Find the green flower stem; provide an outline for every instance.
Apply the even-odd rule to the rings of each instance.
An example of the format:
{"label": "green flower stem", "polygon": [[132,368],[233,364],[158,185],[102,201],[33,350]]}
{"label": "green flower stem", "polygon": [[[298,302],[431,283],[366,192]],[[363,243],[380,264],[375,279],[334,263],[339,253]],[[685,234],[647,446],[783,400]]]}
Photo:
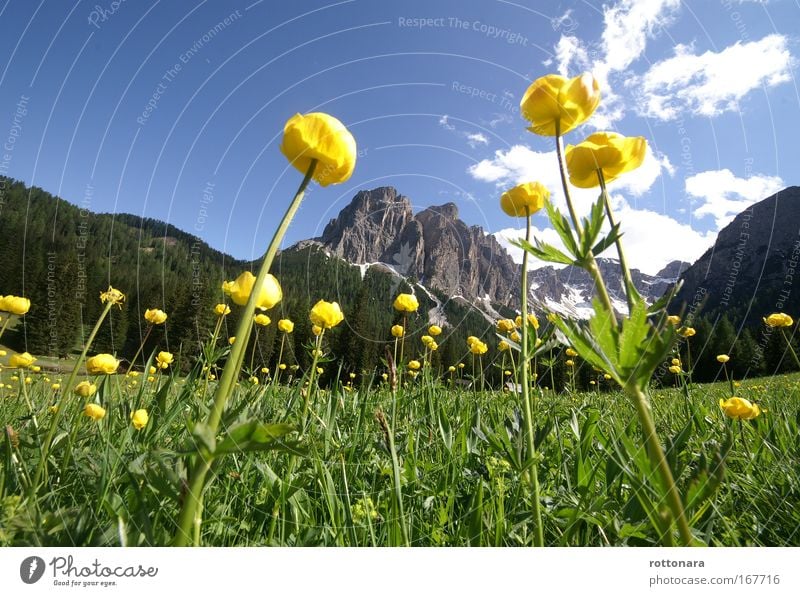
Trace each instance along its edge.
{"label": "green flower stem", "polygon": [[781,333],[793,358],[796,365],[800,370],[800,360],[792,345],[790,340],[787,336],[784,328],[781,328]]}
{"label": "green flower stem", "polygon": [[[566,173],[566,167],[563,154],[562,140],[560,134],[560,122],[556,121],[556,134],[555,138],[557,157],[562,186],[570,215],[576,231],[580,237],[584,233],[573,204],[569,190]],[[589,261],[587,269],[594,281],[599,297],[610,314],[612,320],[616,325],[616,319],[613,306],[601,273],[598,266],[595,258],[591,250],[588,252]]]}
{"label": "green flower stem", "polygon": [[[521,275],[521,306],[522,314],[521,337],[520,376],[522,391],[522,397],[528,457],[531,462],[527,475],[529,479],[532,493],[534,519],[535,523],[534,534],[534,546],[544,546],[544,539],[540,503],[540,490],[538,478],[538,463],[536,459],[533,425],[533,420],[529,396],[528,359],[527,288],[528,252],[524,250]],[[529,208],[526,206],[526,242],[530,242],[531,221]]]}
{"label": "green flower stem", "polygon": [[10,320],[10,316],[7,316],[4,322],[3,323],[2,328],[0,328],[0,338],[1,338],[9,324]]}
{"label": "green flower stem", "polygon": [[[271,241],[263,260],[248,300],[239,319],[235,341],[216,390],[212,407],[207,423],[211,435],[216,436],[224,408],[235,385],[252,327],[252,321],[261,287],[270,269],[281,242],[303,198],[306,189],[311,180],[318,160],[312,160],[307,172]],[[207,459],[204,454],[198,453],[189,478],[189,488],[178,518],[178,530],[172,542],[173,546],[186,546],[193,536],[193,527],[205,484],[205,479],[211,464],[211,459]]]}
{"label": "green flower stem", "polygon": [[[136,361],[142,352],[151,332],[153,328],[153,324],[150,324],[142,341],[135,355],[131,360],[131,365],[132,369],[136,365]],[[145,362],[143,362],[143,366],[147,365],[145,360]]]}
{"label": "green flower stem", "polygon": [[[626,296],[629,312],[632,312],[635,302],[632,292],[634,291],[633,281],[627,262],[623,248],[621,238],[617,236],[615,243],[617,249],[625,285]],[[597,172],[607,217],[612,227],[616,225],[616,222],[612,210],[602,170],[598,168]]]}
{"label": "green flower stem", "polygon": [[[32,493],[38,490],[39,484],[46,472],[47,460],[58,423],[64,411],[66,403],[69,397],[79,370],[83,364],[87,354],[102,324],[115,302],[109,300],[96,323],[81,354],[75,364],[69,378],[63,388],[61,398],[56,405],[56,410],[51,419],[49,430],[45,440],[42,445],[40,461],[37,468],[31,488]],[[68,448],[66,458],[69,458],[69,450]]]}
{"label": "green flower stem", "polygon": [[695,543],[685,515],[682,501],[664,452],[657,435],[648,398],[639,386],[632,383],[624,388],[634,402],[643,431],[648,453],[651,461],[658,471],[665,489],[667,497],[667,504],[672,514],[673,519],[677,524],[683,546],[691,546]]}

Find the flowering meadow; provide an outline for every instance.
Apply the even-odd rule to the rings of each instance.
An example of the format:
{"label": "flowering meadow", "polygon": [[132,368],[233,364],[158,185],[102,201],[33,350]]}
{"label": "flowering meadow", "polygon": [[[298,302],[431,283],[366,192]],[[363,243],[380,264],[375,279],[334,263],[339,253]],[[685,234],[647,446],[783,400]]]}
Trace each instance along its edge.
{"label": "flowering meadow", "polygon": [[[278,317],[284,290],[271,271],[278,248],[312,181],[323,187],[310,201],[323,200],[324,187],[348,181],[356,166],[357,142],[340,120],[323,113],[297,114],[287,121],[280,150],[303,177],[259,264],[230,280],[219,280],[225,299],[213,308],[216,325],[195,355],[145,348],[151,330],[170,325],[170,311],[155,305],[138,314],[147,330],[139,350],[129,362],[93,349],[94,340],[135,288],[95,288],[102,309],[68,371],[47,366],[47,355],[0,351],[0,417],[4,425],[0,458],[0,545],[277,545],[406,546],[797,545],[800,541],[800,433],[800,379],[795,375],[736,380],[729,353],[715,355],[726,381],[705,386],[694,382],[692,357],[680,344],[697,333],[685,313],[668,311],[671,295],[649,306],[634,287],[606,184],[643,164],[647,140],[599,131],[565,148],[562,137],[576,133],[601,102],[601,89],[589,72],[572,79],[550,74],[533,81],[519,105],[531,133],[553,138],[568,213],[553,206],[549,189],[535,179],[505,191],[497,206],[510,217],[523,219],[528,233],[515,244],[524,250],[517,316],[494,321],[493,337],[470,335],[463,347],[466,358],[442,364],[433,357],[450,333],[446,324],[428,326],[421,338],[406,333],[421,309],[414,287],[389,298],[382,307],[396,316],[380,367],[353,373],[346,354],[333,351],[329,333],[351,315],[329,296],[318,296],[307,314],[314,338],[306,345],[310,366],[283,363],[284,342],[298,321]],[[527,272],[530,259],[580,267],[591,275],[596,291],[592,316],[585,321],[528,308]],[[595,258],[603,252],[618,258],[626,293],[626,312],[615,309]],[[281,338],[277,364],[270,371],[248,347],[251,339],[272,324]],[[0,294],[0,336],[32,308],[28,297]],[[790,340],[796,322],[790,313],[763,313],[763,324],[784,338],[789,357],[798,362]],[[531,215],[544,209],[564,248],[531,237]],[[569,188],[597,188],[599,198],[588,209],[574,205]],[[569,380],[562,390],[546,375],[561,357]],[[660,367],[669,371],[675,387],[657,390],[652,380]],[[577,370],[591,371],[588,392],[575,383]]]}

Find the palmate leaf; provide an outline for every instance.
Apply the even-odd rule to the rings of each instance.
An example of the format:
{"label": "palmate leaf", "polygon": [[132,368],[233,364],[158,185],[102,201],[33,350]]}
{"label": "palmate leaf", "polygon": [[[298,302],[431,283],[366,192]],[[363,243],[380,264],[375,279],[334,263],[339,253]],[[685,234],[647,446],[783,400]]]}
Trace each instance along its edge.
{"label": "palmate leaf", "polygon": [[580,238],[580,244],[581,252],[579,256],[580,260],[588,262],[588,255],[593,248],[601,231],[605,218],[605,214],[603,208],[602,196],[592,207],[589,218],[583,218],[583,231]]}
{"label": "palmate leaf", "polygon": [[571,227],[567,218],[554,207],[551,202],[547,201],[545,207],[550,221],[556,231],[567,249],[571,254],[577,258],[579,254],[578,248],[578,244],[575,238]]}
{"label": "palmate leaf", "polygon": [[593,247],[592,250],[594,256],[598,256],[617,241],[622,235],[620,231],[620,224],[616,223],[611,229],[607,235],[599,240]]}
{"label": "palmate leaf", "polygon": [[249,420],[231,428],[226,437],[218,443],[214,452],[214,456],[247,451],[261,451],[277,449],[286,451],[300,455],[304,454],[294,442],[282,442],[283,437],[296,430],[293,426],[282,423],[267,424],[254,420]]}
{"label": "palmate leaf", "polygon": [[575,260],[562,252],[553,246],[535,239],[535,246],[523,239],[518,240],[513,240],[509,243],[526,251],[542,261],[559,263],[569,265],[575,264]]}

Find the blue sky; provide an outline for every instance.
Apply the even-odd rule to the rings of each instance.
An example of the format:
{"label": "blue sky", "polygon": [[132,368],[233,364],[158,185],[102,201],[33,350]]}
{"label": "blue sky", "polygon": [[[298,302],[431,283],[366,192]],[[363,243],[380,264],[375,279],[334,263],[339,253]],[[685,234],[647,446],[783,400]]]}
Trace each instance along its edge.
{"label": "blue sky", "polygon": [[[283,124],[294,112],[325,111],[341,119],[355,135],[360,153],[354,176],[345,185],[312,189],[287,238],[287,243],[317,235],[359,189],[393,184],[419,208],[454,201],[464,219],[506,239],[519,233],[497,206],[500,192],[518,182],[537,178],[551,187],[555,204],[561,204],[551,140],[527,133],[518,102],[531,80],[553,71],[573,76],[589,69],[602,82],[603,102],[595,117],[565,140],[575,143],[598,128],[647,137],[651,150],[644,166],[615,185],[612,191],[634,265],[652,274],[672,258],[695,259],[712,243],[718,229],[749,204],[799,180],[796,163],[796,139],[800,137],[800,99],[796,81],[800,8],[795,1],[737,1],[620,0],[616,2],[407,1],[402,3],[359,0],[331,2],[96,0],[89,2],[0,0],[0,137],[13,140],[3,159],[4,173],[100,212],[126,212],[165,220],[238,257],[260,256],[301,177],[278,151]],[[536,216],[537,235],[553,241],[545,216]],[[576,194],[581,210],[595,197],[591,191]]]}

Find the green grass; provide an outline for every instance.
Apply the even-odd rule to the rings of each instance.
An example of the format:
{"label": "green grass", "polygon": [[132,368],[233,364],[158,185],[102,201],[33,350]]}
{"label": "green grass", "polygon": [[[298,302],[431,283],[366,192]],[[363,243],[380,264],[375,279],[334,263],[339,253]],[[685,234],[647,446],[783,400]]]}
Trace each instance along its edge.
{"label": "green grass", "polygon": [[[297,432],[286,435],[286,448],[236,453],[215,460],[213,479],[203,497],[202,524],[196,527],[195,543],[214,546],[293,545],[403,545],[405,528],[411,545],[491,546],[532,544],[532,503],[522,480],[523,425],[516,395],[455,389],[421,376],[398,392],[396,405],[387,386],[362,387],[350,392],[338,389],[318,393],[313,401],[308,432],[298,440]],[[32,374],[29,386],[10,380],[14,371],[0,370],[0,414],[6,428],[0,449],[0,545],[165,545],[173,538],[191,457],[204,437],[192,422],[206,418],[213,391],[197,369],[186,378],[163,376],[154,383],[114,375],[101,380],[95,399],[108,410],[99,424],[82,415],[83,399],[73,395],[68,402],[48,462],[48,475],[42,489],[32,492],[27,485],[36,469],[55,396],[43,373]],[[688,398],[678,389],[652,391],[654,416],[696,537],[707,545],[800,545],[800,374],[745,381],[736,392],[768,410],[753,421],[741,423],[725,418],[716,402],[730,393],[727,383],[692,386]],[[663,492],[644,452],[634,409],[621,392],[557,393],[535,391],[533,402],[545,543],[553,546],[661,545],[669,511],[659,497]],[[229,405],[217,445],[236,422],[248,419],[296,424],[302,416],[303,402],[299,386],[250,385],[243,379]],[[130,425],[130,412],[138,406],[150,410],[150,423],[139,432]],[[393,428],[400,487],[397,491],[388,434]]]}

